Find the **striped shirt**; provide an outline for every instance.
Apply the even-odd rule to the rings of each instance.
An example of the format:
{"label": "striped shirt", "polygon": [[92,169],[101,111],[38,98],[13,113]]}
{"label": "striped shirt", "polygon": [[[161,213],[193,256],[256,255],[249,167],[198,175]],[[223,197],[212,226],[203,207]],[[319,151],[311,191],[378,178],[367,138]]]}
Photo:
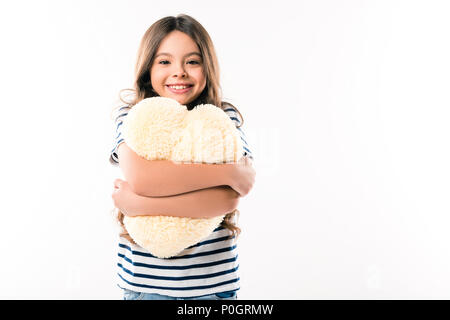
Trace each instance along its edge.
{"label": "striped shirt", "polygon": [[[238,260],[237,245],[234,237],[229,240],[230,231],[220,226],[215,231],[203,241],[184,250],[175,257],[164,259],[157,258],[141,247],[128,241],[124,238],[119,237],[118,250],[118,287],[124,288],[138,292],[153,293],[175,297],[190,298],[229,291],[239,290]],[[116,128],[114,146],[109,159],[111,164],[118,166],[117,148],[124,140],[121,133],[123,120],[130,110],[130,106],[121,106],[115,120]],[[238,113],[230,105],[224,110],[238,127],[242,122]],[[244,156],[253,157],[246,141],[245,135],[241,128],[237,128],[243,140]]]}

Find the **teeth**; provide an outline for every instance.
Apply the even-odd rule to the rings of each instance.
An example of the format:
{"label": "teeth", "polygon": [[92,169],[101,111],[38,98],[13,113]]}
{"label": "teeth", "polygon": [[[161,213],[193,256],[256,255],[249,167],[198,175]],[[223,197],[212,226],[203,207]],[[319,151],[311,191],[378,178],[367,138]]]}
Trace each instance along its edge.
{"label": "teeth", "polygon": [[183,89],[188,88],[188,86],[168,86],[175,89]]}

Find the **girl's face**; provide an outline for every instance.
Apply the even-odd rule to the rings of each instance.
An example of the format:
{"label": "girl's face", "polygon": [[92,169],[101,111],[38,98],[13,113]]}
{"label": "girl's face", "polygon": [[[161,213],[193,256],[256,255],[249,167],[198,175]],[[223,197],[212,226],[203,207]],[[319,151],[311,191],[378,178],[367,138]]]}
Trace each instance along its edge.
{"label": "girl's face", "polygon": [[178,30],[174,30],[167,35],[162,41],[156,53],[155,58],[150,70],[151,84],[154,90],[159,96],[176,99],[180,104],[186,105],[196,99],[202,92],[206,85],[206,78],[204,74],[202,58],[200,51],[196,43],[186,34]]}

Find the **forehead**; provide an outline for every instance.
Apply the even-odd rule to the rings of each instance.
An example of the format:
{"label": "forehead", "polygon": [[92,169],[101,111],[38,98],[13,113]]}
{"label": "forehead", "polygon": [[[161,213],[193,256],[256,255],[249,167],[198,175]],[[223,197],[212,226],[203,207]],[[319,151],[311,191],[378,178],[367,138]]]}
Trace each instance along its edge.
{"label": "forehead", "polygon": [[186,34],[180,31],[176,30],[169,33],[161,42],[156,53],[156,57],[157,56],[165,54],[166,55],[184,57],[188,55],[196,54],[200,55],[200,51],[195,41]]}

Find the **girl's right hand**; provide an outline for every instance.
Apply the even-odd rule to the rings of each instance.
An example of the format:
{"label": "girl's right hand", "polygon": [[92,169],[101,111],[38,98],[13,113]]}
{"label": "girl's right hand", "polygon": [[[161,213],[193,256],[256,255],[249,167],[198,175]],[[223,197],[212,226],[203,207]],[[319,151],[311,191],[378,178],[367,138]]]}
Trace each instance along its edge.
{"label": "girl's right hand", "polygon": [[246,196],[254,186],[256,173],[252,165],[251,160],[247,157],[243,157],[238,163],[233,164],[233,168],[231,176],[230,187],[236,191],[242,197]]}

